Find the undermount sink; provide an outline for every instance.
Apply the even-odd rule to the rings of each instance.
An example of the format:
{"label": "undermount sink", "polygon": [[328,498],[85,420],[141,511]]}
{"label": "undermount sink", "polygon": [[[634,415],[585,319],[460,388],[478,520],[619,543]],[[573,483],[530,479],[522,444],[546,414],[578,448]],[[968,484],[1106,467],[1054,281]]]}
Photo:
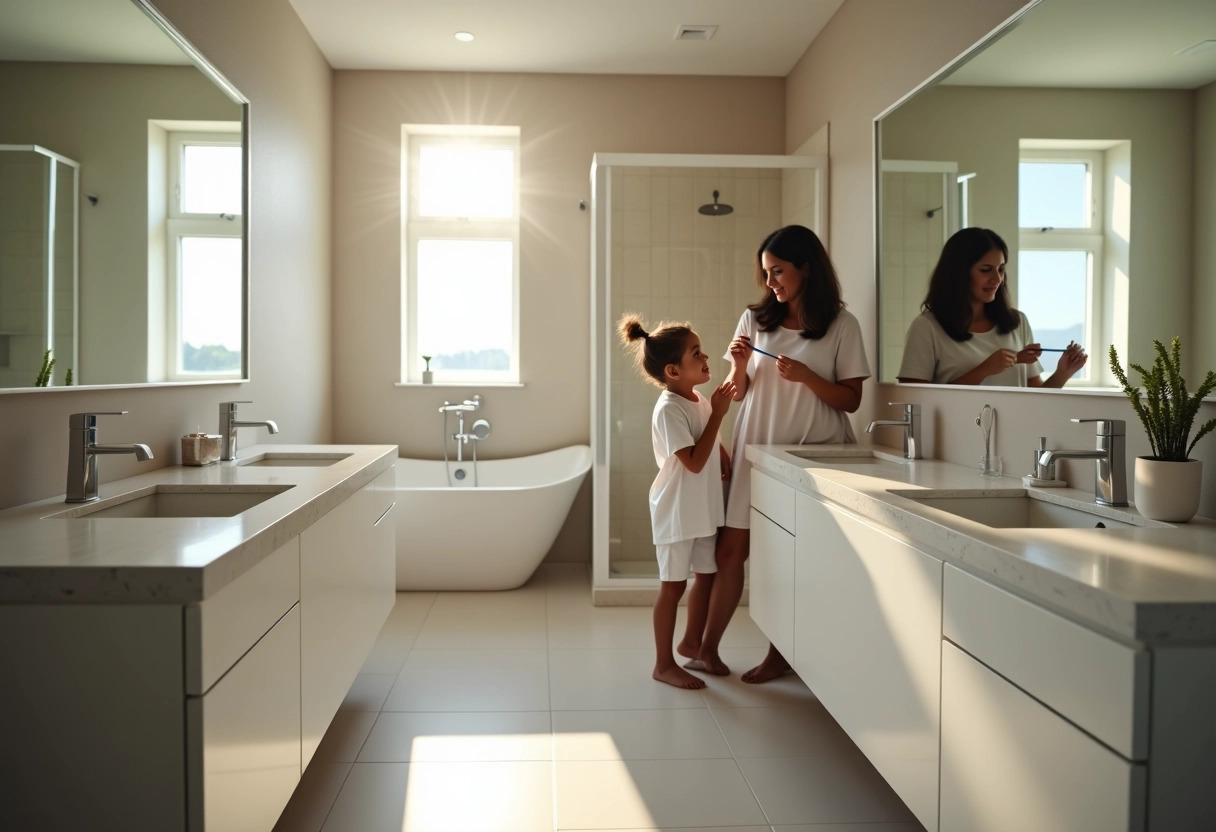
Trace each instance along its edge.
{"label": "undermount sink", "polygon": [[268,467],[327,467],[351,456],[351,453],[317,452],[265,452],[237,462],[237,466]]}
{"label": "undermount sink", "polygon": [[912,500],[922,505],[995,528],[1079,528],[1094,529],[1129,528],[1137,526],[1165,526],[1169,525],[1132,515],[1124,515],[1125,519],[1119,520],[1097,512],[1050,502],[1034,492],[1012,491],[1003,493],[987,491],[971,495],[945,494],[892,489],[889,493]]}
{"label": "undermount sink", "polygon": [[50,519],[157,518],[231,517],[241,513],[289,489],[292,485],[263,484],[234,486],[230,485],[209,486],[161,484],[148,487],[95,502],[81,505],[43,518]]}
{"label": "undermount sink", "polygon": [[803,448],[786,450],[789,455],[820,465],[841,466],[856,466],[907,465],[911,460],[865,448],[843,450],[839,449],[827,450],[811,445]]}

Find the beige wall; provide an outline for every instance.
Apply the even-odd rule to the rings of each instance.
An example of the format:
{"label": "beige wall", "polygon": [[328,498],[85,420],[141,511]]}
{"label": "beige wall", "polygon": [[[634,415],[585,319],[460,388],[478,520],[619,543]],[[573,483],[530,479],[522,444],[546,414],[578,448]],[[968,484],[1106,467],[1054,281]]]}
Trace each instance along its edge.
{"label": "beige wall", "polygon": [[[108,481],[179,462],[179,436],[200,426],[215,430],[219,400],[252,399],[245,412],[251,417],[276,419],[282,431],[272,440],[291,442],[330,441],[330,165],[332,72],[287,0],[214,0],[203,5],[187,0],[157,0],[156,5],[249,100],[252,166],[250,236],[252,293],[250,331],[251,383],[187,387],[48,391],[0,395],[0,508],[64,493],[69,413],[129,409],[129,415],[101,419],[102,441],[149,443],[157,459],[142,464],[127,456],[107,456],[99,464],[103,495]],[[266,435],[242,428],[241,442],[267,441]]]}
{"label": "beige wall", "polygon": [[[399,444],[404,456],[438,459],[441,428],[437,409],[444,399],[461,400],[478,391],[484,398],[483,415],[493,423],[493,434],[479,449],[486,458],[511,457],[590,441],[590,211],[579,210],[579,201],[590,203],[590,163],[596,152],[777,154],[783,151],[783,79],[483,74],[340,71],[335,76],[334,182],[334,402],[335,438],[342,442]],[[400,277],[400,135],[402,123],[518,125],[521,131],[520,338],[522,387],[400,387],[399,283]],[[587,560],[590,540],[590,490],[586,484],[550,557]]]}
{"label": "beige wall", "polygon": [[[1188,351],[1193,344],[1191,325],[1192,269],[1193,94],[1185,90],[1077,90],[939,86],[920,95],[883,120],[883,158],[958,162],[959,171],[979,174],[971,181],[971,224],[996,229],[1010,246],[1010,281],[1016,288],[1018,239],[1017,190],[1020,139],[1091,139],[1131,141],[1131,206],[1129,287],[1131,319],[1128,329],[1130,353],[1120,345],[1120,355],[1140,363],[1153,361],[1153,338],[1167,342],[1177,334]],[[1104,211],[1109,219],[1112,207],[1108,199]],[[922,293],[929,274],[923,273]]]}
{"label": "beige wall", "polygon": [[[76,384],[129,383],[149,379],[147,329],[135,324],[148,318],[148,169],[148,119],[241,121],[241,110],[194,67],[5,62],[0,63],[0,112],[7,114],[0,126],[0,143],[38,144],[80,163],[80,299],[81,318],[80,365],[75,371]],[[85,193],[97,194],[101,202],[92,207],[82,198]]]}
{"label": "beige wall", "polygon": [[[847,0],[787,79],[786,147],[795,147],[826,122],[831,125],[831,229],[829,249],[844,284],[845,298],[864,326],[868,355],[875,356],[873,119],[1023,6],[1020,0],[992,0],[982,5],[966,0]],[[974,421],[982,404],[990,402],[999,413],[993,441],[1012,471],[1027,467],[1038,435],[1047,435],[1050,447],[1093,447],[1093,426],[1070,424],[1072,416],[1127,419],[1129,456],[1148,453],[1148,443],[1126,399],[1117,394],[1087,394],[1053,391],[998,392],[991,390],[916,387],[869,383],[854,423],[863,430],[867,420],[890,412],[887,401],[917,401],[926,408],[926,454],[960,464],[973,464],[981,447]],[[1195,450],[1206,461],[1201,515],[1216,516],[1216,441],[1208,436]],[[1074,486],[1089,489],[1093,483],[1092,465],[1063,462],[1063,473]],[[1200,419],[1216,417],[1216,403],[1203,406]],[[895,435],[876,436],[886,444],[898,444]]]}
{"label": "beige wall", "polygon": [[1216,326],[1213,321],[1216,311],[1216,81],[1195,91],[1194,242],[1194,254],[1193,258],[1195,291],[1192,328],[1195,340],[1196,371],[1216,370]]}

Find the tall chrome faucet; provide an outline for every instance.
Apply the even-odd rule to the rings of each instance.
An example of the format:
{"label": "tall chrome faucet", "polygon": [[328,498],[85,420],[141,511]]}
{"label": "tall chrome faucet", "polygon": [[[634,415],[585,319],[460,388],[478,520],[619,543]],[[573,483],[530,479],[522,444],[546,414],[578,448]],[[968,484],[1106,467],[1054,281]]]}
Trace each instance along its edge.
{"label": "tall chrome faucet", "polygon": [[903,420],[875,420],[870,422],[866,429],[866,433],[872,433],[875,427],[890,426],[898,426],[903,428],[903,456],[908,459],[923,459],[921,445],[921,408],[920,404],[891,402],[891,406],[903,406]]}
{"label": "tall chrome faucet", "polygon": [[439,408],[439,412],[445,414],[445,426],[446,424],[446,412],[456,412],[458,421],[457,433],[453,434],[451,438],[457,442],[457,462],[462,461],[463,446],[471,440],[479,440],[485,438],[489,432],[489,423],[484,420],[477,420],[473,427],[473,433],[465,433],[464,413],[476,411],[481,406],[481,397],[478,393],[460,403],[452,403],[445,400],[444,404]]}
{"label": "tall chrome faucet", "polygon": [[1112,506],[1127,506],[1125,443],[1125,420],[1110,419],[1073,418],[1074,423],[1096,423],[1096,450],[1046,450],[1039,457],[1040,466],[1046,467],[1058,459],[1092,459],[1096,460],[1095,500],[1097,504]]}
{"label": "tall chrome faucet", "polygon": [[96,456],[100,454],[119,454],[132,453],[141,461],[153,459],[153,453],[146,444],[106,445],[97,445],[97,415],[124,415],[129,411],[85,413],[71,414],[69,418],[69,460],[65,503],[85,503],[99,500]]}
{"label": "tall chrome faucet", "polygon": [[256,421],[237,421],[237,405],[243,403],[253,403],[248,401],[231,401],[219,403],[219,433],[221,437],[221,460],[228,461],[236,459],[237,449],[237,427],[266,427],[271,435],[278,432],[277,424],[273,420]]}

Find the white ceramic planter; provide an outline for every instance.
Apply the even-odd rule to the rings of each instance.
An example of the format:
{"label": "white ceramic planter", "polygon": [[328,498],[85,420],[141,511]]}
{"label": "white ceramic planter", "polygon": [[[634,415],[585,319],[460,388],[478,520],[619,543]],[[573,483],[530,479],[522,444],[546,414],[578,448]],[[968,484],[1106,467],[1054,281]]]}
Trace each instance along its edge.
{"label": "white ceramic planter", "polygon": [[1140,456],[1135,459],[1134,474],[1134,503],[1143,516],[1155,521],[1187,523],[1198,511],[1202,478],[1202,460],[1189,460],[1182,462],[1166,461]]}
{"label": "white ceramic planter", "polygon": [[425,370],[422,375],[422,384],[431,384],[433,380],[433,371]]}

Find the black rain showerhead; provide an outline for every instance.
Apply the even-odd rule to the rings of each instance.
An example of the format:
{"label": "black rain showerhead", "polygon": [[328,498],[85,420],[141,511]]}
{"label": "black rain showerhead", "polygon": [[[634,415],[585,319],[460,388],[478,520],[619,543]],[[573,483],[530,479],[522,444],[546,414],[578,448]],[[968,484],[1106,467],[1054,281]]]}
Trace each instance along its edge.
{"label": "black rain showerhead", "polygon": [[728,204],[722,204],[718,202],[719,194],[719,190],[713,190],[713,203],[700,206],[698,210],[701,214],[712,216],[721,216],[729,214],[733,212],[733,207]]}

